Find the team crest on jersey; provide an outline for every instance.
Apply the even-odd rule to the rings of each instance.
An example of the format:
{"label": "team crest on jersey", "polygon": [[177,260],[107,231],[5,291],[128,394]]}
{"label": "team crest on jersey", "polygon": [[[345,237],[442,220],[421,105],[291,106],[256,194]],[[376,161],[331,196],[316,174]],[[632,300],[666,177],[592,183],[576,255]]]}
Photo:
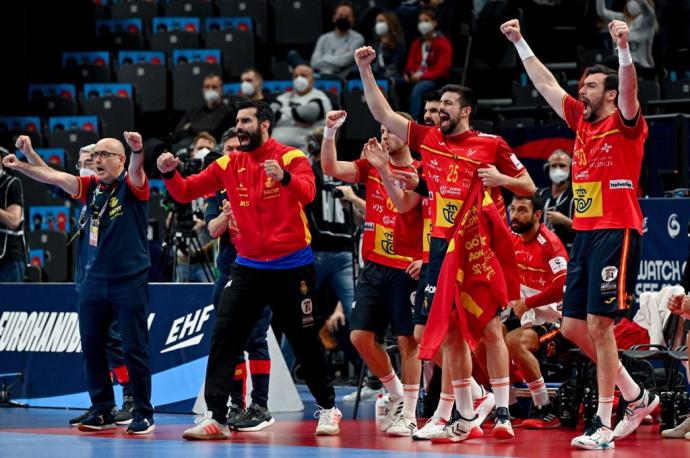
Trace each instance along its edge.
{"label": "team crest on jersey", "polygon": [[264,184],[266,188],[270,188],[274,186],[275,182],[275,181],[272,177],[268,176]]}
{"label": "team crest on jersey", "polygon": [[574,183],[574,188],[573,190],[574,196],[573,200],[576,212],[578,217],[586,218],[589,217],[599,217],[603,215],[602,206],[602,195],[601,182],[584,182],[582,183]]}

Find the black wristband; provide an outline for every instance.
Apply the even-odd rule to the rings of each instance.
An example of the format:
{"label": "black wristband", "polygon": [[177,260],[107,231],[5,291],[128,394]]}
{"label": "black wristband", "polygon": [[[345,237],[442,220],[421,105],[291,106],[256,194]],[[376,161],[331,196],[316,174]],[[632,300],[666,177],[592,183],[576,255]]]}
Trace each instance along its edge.
{"label": "black wristband", "polygon": [[132,150],[131,153],[134,154],[140,154],[144,151],[142,150],[144,149],[136,151]]}
{"label": "black wristband", "polygon": [[173,171],[166,172],[161,174],[161,176],[165,179],[172,179],[175,174],[176,170],[171,170]]}
{"label": "black wristband", "polygon": [[425,198],[429,196],[429,192],[427,184],[425,180],[424,179],[420,177],[418,183],[416,187],[413,191],[414,192]]}
{"label": "black wristband", "polygon": [[284,186],[288,185],[291,181],[291,174],[286,170],[284,170],[284,176],[282,180],[281,179],[280,184]]}

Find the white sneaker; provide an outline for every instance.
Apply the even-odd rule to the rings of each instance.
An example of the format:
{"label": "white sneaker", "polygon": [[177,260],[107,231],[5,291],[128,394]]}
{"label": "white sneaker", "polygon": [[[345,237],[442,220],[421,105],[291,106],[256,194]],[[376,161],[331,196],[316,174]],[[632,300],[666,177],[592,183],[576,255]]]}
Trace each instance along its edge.
{"label": "white sneaker", "polygon": [[336,406],[330,409],[321,409],[315,413],[315,417],[318,418],[318,422],[315,433],[316,436],[327,435],[338,435],[340,432],[340,427],[339,425],[342,418],[342,414]]}
{"label": "white sneaker", "polygon": [[510,414],[508,408],[504,407],[500,407],[496,409],[496,416],[495,423],[492,434],[494,438],[499,439],[509,439],[515,436],[512,426],[510,418]]}
{"label": "white sneaker", "polygon": [[[379,389],[374,389],[364,386],[361,391],[360,396],[360,401],[375,401],[379,394],[385,394],[385,390],[383,388]],[[345,402],[355,402],[356,400],[357,391],[356,390],[353,392],[343,396],[342,399]]]}
{"label": "white sneaker", "polygon": [[390,400],[390,404],[387,411],[386,415],[382,421],[380,428],[381,431],[386,431],[395,423],[398,418],[402,416],[403,408],[403,397],[398,398],[400,399],[394,400]]}
{"label": "white sneaker", "polygon": [[644,389],[638,400],[629,403],[625,410],[623,418],[619,421],[614,430],[613,435],[614,439],[620,439],[625,437],[634,432],[638,427],[644,418],[654,410],[659,403],[659,397]]}
{"label": "white sneaker", "polygon": [[431,443],[455,443],[483,436],[483,432],[477,421],[477,416],[472,420],[466,420],[461,417],[451,423],[447,424],[438,434],[431,437]]}
{"label": "white sneaker", "polygon": [[495,400],[494,394],[489,392],[484,394],[486,395],[475,400],[473,404],[474,410],[478,417],[478,424],[481,425],[492,411],[496,405]]}
{"label": "white sneaker", "polygon": [[599,416],[596,416],[590,426],[583,435],[577,437],[572,440],[571,445],[574,447],[591,450],[615,449],[613,430],[603,425]]}
{"label": "white sneaker", "polygon": [[220,424],[211,417],[211,412],[206,412],[205,416],[195,419],[195,426],[184,431],[182,437],[188,440],[222,440],[229,439],[231,434],[228,426]]}
{"label": "white sneaker", "polygon": [[412,436],[417,430],[416,418],[408,416],[403,414],[404,415],[399,416],[393,424],[388,430],[387,428],[386,434],[390,436],[403,437],[408,437]]}
{"label": "white sneaker", "polygon": [[439,435],[448,422],[442,418],[434,416],[434,417],[429,418],[423,427],[415,432],[412,436],[414,440],[430,440],[434,436]]}
{"label": "white sneaker", "polygon": [[683,438],[690,439],[690,416],[687,416],[684,421],[675,427],[671,429],[667,429],[661,432],[662,438],[676,438],[681,439]]}

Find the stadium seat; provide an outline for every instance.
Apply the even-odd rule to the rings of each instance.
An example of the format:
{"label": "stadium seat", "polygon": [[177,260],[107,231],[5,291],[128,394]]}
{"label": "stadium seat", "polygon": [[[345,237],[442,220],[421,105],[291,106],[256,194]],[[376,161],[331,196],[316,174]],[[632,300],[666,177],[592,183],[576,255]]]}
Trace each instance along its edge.
{"label": "stadium seat", "polygon": [[101,134],[105,137],[121,138],[123,131],[133,131],[135,127],[135,109],[133,97],[133,88],[131,84],[121,83],[113,83],[109,84],[84,84],[84,97],[83,104],[84,114],[96,116],[101,120]]}
{"label": "stadium seat", "polygon": [[94,52],[64,52],[62,60],[62,79],[79,85],[92,82],[111,82],[110,54],[106,51],[96,51]]}
{"label": "stadium seat", "polygon": [[[69,278],[68,257],[67,248],[68,234],[61,232],[41,230],[39,231],[28,231],[27,236],[27,240],[28,244],[31,249],[42,249],[45,255],[44,262],[44,268],[46,275],[43,281],[52,282],[66,282]],[[69,210],[68,206],[63,208]]]}
{"label": "stadium seat", "polygon": [[240,18],[211,18],[206,20],[204,38],[205,47],[222,50],[223,69],[227,77],[238,78],[244,70],[255,66],[255,39],[252,26],[252,21],[250,17],[242,17]]}
{"label": "stadium seat", "polygon": [[172,72],[173,90],[173,109],[177,111],[185,111],[204,104],[202,88],[204,78],[209,74],[214,74],[221,75],[222,71],[221,64],[221,55],[220,50],[207,50],[176,50],[173,54],[173,60],[174,64]]}
{"label": "stadium seat", "polygon": [[176,49],[195,49],[199,47],[200,43],[199,35],[200,27],[200,18],[185,17],[167,18],[157,17],[153,19],[152,35],[150,37],[150,49],[156,51],[163,51],[169,54]]}
{"label": "stadium seat", "polygon": [[257,39],[262,43],[266,43],[269,37],[268,18],[268,0],[219,0],[218,5],[220,16],[229,17],[235,17],[248,16],[253,19],[255,32]]}
{"label": "stadium seat", "polygon": [[142,113],[163,111],[168,108],[167,99],[168,78],[165,63],[165,53],[146,51],[144,52],[119,52],[118,59],[117,80],[121,83],[128,83],[134,86],[135,101]]}
{"label": "stadium seat", "polygon": [[0,116],[0,146],[4,147],[10,151],[14,151],[14,147],[17,135],[28,135],[30,138],[34,147],[41,147],[43,143],[42,127],[42,123],[40,118],[36,116]]}
{"label": "stadium seat", "polygon": [[158,15],[158,2],[153,2],[146,0],[132,0],[130,1],[122,1],[114,3],[110,7],[112,19],[117,19],[140,18],[146,20],[150,20]]}
{"label": "stadium seat", "polygon": [[[380,136],[380,124],[373,117],[365,100],[361,82],[360,80],[351,80],[347,82],[347,90],[342,94],[344,108],[348,113],[348,121],[344,125],[344,138],[351,140],[363,140]],[[376,80],[384,94],[388,97],[390,84],[388,80]]]}
{"label": "stadium seat", "polygon": [[165,16],[174,17],[172,16],[183,17],[208,17],[213,16],[213,4],[212,0],[171,0],[168,2],[163,4],[163,11]]}
{"label": "stadium seat", "polygon": [[133,50],[138,50],[143,49],[144,45],[143,33],[144,29],[142,18],[132,18],[130,19],[96,20],[97,41],[98,46],[113,51],[122,49]]}
{"label": "stadium seat", "polygon": [[98,118],[94,116],[73,116],[69,117],[53,117],[49,118],[49,126],[48,141],[51,147],[64,149],[66,154],[66,164],[76,164],[80,148],[86,145],[95,143],[100,139],[98,127]]}
{"label": "stadium seat", "polygon": [[322,4],[321,0],[303,0],[297,1],[275,0],[271,0],[270,4],[274,17],[279,19],[274,22],[275,43],[278,45],[287,45],[314,44],[322,32]]}

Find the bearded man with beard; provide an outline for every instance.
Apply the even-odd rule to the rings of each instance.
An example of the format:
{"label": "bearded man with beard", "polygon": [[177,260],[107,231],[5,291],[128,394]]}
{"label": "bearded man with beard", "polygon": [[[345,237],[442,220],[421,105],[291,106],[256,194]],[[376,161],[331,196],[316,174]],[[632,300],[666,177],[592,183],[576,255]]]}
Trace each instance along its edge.
{"label": "bearded man with beard", "polygon": [[[519,20],[513,19],[501,25],[501,32],[513,43],[534,86],[554,110],[576,133],[572,170],[572,177],[575,212],[572,227],[576,232],[569,263],[563,307],[562,334],[574,343],[596,364],[599,402],[596,416],[584,433],[571,441],[573,447],[588,449],[614,449],[614,440],[629,436],[659,403],[658,397],[637,384],[621,364],[613,331],[614,319],[627,311],[634,302],[633,291],[638,272],[643,221],[637,195],[645,141],[648,131],[637,96],[637,78],[628,41],[629,29],[625,22],[614,20],[609,23],[609,32],[618,49],[619,63],[618,72],[601,65],[588,68],[577,99],[568,95],[548,69],[538,60],[521,34]],[[614,390],[617,384],[627,405],[625,414],[613,430],[611,420]]]}
{"label": "bearded man with beard", "polygon": [[511,303],[513,313],[520,324],[505,336],[510,357],[517,365],[524,377],[533,399],[533,405],[529,419],[522,422],[521,427],[527,429],[546,429],[561,426],[557,412],[549,401],[549,398],[536,354],[544,361],[570,348],[570,344],[560,333],[561,316],[560,305],[562,300],[567,270],[568,255],[564,246],[557,235],[540,222],[543,211],[543,203],[538,196],[525,197],[515,196],[509,206],[510,224],[513,231],[513,243],[519,267],[522,299]]}
{"label": "bearded man with beard", "polygon": [[205,398],[209,412],[196,426],[185,431],[182,438],[193,440],[228,439],[230,434],[226,421],[227,405],[237,358],[243,350],[251,331],[267,305],[271,306],[275,320],[279,321],[304,371],[306,383],[320,407],[316,435],[339,435],[341,414],[335,405],[335,392],[328,379],[325,356],[318,334],[324,317],[315,305],[315,274],[309,232],[303,207],[315,197],[315,179],[309,162],[304,152],[276,142],[271,136],[274,119],[272,109],[264,102],[242,101],[237,106],[236,130],[240,143],[239,150],[222,157],[198,174],[183,179],[176,170],[179,160],[169,153],[161,155],[157,162],[167,188],[176,200],[184,202],[225,189],[235,220],[237,256],[231,267],[231,279],[221,296],[212,337],[205,381]]}

